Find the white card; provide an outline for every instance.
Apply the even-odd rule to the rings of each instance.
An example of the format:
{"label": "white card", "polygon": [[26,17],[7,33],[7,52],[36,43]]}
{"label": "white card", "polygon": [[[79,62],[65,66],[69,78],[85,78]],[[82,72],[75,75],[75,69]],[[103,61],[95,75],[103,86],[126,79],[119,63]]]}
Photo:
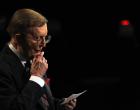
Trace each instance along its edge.
{"label": "white card", "polygon": [[66,98],[65,99],[61,104],[63,104],[67,103],[71,100],[75,99],[87,91],[88,90],[83,90],[85,91],[75,94],[73,94]]}

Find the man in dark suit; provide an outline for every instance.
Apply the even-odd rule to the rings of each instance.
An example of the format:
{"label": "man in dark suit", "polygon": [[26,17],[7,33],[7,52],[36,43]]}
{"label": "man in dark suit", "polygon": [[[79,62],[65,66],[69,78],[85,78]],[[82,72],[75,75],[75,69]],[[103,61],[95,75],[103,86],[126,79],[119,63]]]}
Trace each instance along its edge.
{"label": "man in dark suit", "polygon": [[63,105],[61,104],[62,100],[57,99],[52,96],[49,86],[45,83],[44,76],[46,77],[46,73],[48,69],[48,65],[47,61],[43,55],[44,53],[42,50],[45,46],[48,41],[47,40],[48,37],[47,20],[44,16],[37,12],[33,10],[29,9],[18,9],[14,14],[7,28],[7,30],[11,38],[10,42],[6,44],[0,55],[0,109],[3,110],[72,110],[75,108],[76,104],[76,99],[72,100],[67,103]]}

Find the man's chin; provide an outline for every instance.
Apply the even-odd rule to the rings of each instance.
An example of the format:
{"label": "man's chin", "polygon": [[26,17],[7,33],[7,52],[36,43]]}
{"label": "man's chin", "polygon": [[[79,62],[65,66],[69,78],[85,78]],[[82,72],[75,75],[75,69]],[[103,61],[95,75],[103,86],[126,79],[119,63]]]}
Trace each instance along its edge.
{"label": "man's chin", "polygon": [[36,50],[36,52],[35,50],[31,56],[33,57],[42,53],[42,51],[40,50]]}

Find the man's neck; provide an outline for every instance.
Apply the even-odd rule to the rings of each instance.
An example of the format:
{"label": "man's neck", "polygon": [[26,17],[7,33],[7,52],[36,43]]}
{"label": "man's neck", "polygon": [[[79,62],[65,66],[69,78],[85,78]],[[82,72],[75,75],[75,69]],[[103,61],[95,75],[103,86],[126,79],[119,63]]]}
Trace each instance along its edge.
{"label": "man's neck", "polygon": [[8,44],[10,49],[18,56],[21,61],[26,61],[25,57],[23,57],[23,56],[20,52],[18,46],[14,45],[14,43],[10,42]]}

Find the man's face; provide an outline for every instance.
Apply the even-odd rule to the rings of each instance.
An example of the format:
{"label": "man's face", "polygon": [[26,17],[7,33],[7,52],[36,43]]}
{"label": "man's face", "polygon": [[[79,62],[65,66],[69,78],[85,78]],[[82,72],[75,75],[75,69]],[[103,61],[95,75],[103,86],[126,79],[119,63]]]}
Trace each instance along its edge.
{"label": "man's face", "polygon": [[44,25],[40,27],[36,27],[33,29],[33,33],[28,33],[26,37],[26,45],[27,43],[25,51],[23,48],[23,53],[30,58],[32,58],[35,54],[40,53],[45,46],[46,45],[45,41],[45,37],[46,38],[48,33],[47,24]]}

